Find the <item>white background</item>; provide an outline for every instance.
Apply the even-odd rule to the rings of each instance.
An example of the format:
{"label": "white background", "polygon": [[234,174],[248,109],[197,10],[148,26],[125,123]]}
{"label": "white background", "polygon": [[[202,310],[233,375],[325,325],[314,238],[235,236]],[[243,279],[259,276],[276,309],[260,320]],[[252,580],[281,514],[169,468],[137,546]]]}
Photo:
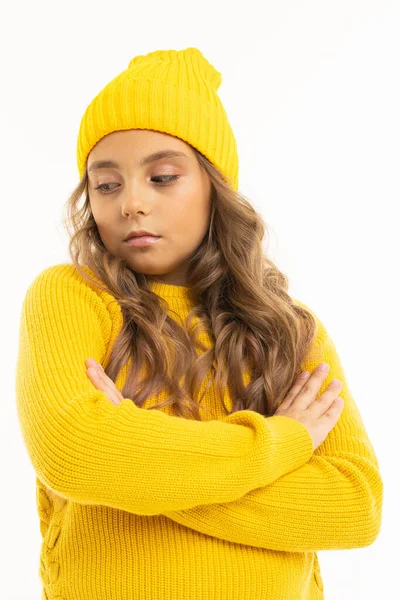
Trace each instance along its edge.
{"label": "white background", "polygon": [[64,204],[78,181],[76,142],[81,116],[93,97],[137,55],[160,49],[182,49],[195,45],[222,74],[220,95],[237,139],[240,163],[239,188],[262,214],[269,229],[268,252],[279,268],[290,277],[290,293],[309,305],[325,323],[336,345],[351,389],[378,457],[385,486],[383,524],[378,540],[370,547],[351,550],[318,552],[327,600],[364,600],[395,596],[398,590],[399,517],[397,487],[399,450],[399,242],[400,84],[400,3],[395,0],[312,0],[224,2],[115,2],[88,1],[62,3],[38,1],[10,3],[2,9],[1,62],[1,200],[2,340],[1,497],[2,530],[0,538],[1,597],[8,600],[40,600],[41,587],[38,572],[41,537],[35,503],[35,475],[24,447],[16,412],[14,380],[20,310],[26,288],[41,270],[56,263],[68,262],[67,237],[61,222]]}

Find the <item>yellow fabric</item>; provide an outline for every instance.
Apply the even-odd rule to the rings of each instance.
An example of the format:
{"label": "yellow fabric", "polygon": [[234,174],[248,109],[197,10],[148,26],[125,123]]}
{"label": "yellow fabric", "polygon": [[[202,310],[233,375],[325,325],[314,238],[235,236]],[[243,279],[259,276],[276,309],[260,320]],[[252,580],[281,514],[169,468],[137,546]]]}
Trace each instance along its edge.
{"label": "yellow fabric", "polygon": [[[24,443],[36,474],[38,515],[43,538],[38,569],[43,585],[42,600],[311,600],[325,598],[317,551],[366,547],[374,542],[380,530],[383,490],[377,459],[346,380],[333,341],[319,318],[315,349],[302,367],[312,370],[323,360],[331,366],[321,393],[335,376],[345,383],[340,393],[345,402],[341,417],[323,443],[314,451],[309,431],[296,420],[280,415],[267,418],[249,409],[227,416],[216,402],[212,387],[206,393],[206,404],[216,415],[202,421],[179,418],[166,409],[146,410],[166,397],[149,398],[146,407],[139,408],[127,397],[116,407],[87,377],[84,361],[91,356],[105,367],[122,324],[122,315],[116,299],[85,282],[72,264],[59,264],[43,270],[29,286],[22,306],[16,380],[17,407]],[[183,317],[191,310],[188,288],[152,282],[152,289]],[[122,369],[115,384],[122,390],[126,369]],[[232,401],[227,393],[225,401],[229,408]]]}
{"label": "yellow fabric", "polygon": [[222,82],[222,74],[209,62],[198,48],[191,47],[181,50],[158,50],[134,57],[130,61],[128,67],[110,81],[93,99],[87,107],[81,120],[77,141],[77,164],[80,177],[84,174],[87,157],[91,150],[104,136],[116,131],[132,129],[144,129],[160,131],[184,140],[198,150],[215,165],[234,190],[238,191],[238,178],[239,164],[237,143],[225,109],[217,92]]}

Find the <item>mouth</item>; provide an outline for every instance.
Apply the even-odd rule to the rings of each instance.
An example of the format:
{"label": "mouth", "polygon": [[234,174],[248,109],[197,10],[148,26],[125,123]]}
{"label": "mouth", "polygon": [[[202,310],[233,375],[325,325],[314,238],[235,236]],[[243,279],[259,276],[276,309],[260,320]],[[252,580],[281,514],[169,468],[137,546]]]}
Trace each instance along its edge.
{"label": "mouth", "polygon": [[142,236],[135,236],[131,237],[125,241],[126,244],[132,247],[139,247],[150,246],[154,244],[160,239],[161,239],[161,236],[156,236],[144,235]]}

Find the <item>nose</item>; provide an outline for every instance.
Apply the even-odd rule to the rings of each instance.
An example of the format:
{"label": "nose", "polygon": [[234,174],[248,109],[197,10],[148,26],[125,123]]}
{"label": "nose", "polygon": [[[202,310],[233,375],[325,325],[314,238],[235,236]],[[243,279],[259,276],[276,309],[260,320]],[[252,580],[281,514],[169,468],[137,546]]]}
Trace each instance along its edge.
{"label": "nose", "polygon": [[123,215],[128,216],[131,214],[142,213],[146,213],[147,209],[148,203],[146,199],[146,192],[141,188],[139,184],[134,184],[132,183],[126,187],[126,193],[122,194],[121,209]]}

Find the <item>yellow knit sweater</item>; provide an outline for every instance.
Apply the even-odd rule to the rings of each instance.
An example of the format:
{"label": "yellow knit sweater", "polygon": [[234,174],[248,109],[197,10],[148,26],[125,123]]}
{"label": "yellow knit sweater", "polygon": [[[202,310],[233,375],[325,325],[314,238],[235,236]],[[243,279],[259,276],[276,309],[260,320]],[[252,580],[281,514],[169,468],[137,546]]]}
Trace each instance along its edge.
{"label": "yellow knit sweater", "polygon": [[[226,416],[209,387],[206,405],[214,411],[215,419],[202,412],[203,421],[179,418],[166,409],[146,410],[166,397],[149,398],[145,407],[139,408],[127,397],[116,407],[86,376],[85,359],[92,357],[105,367],[123,321],[119,305],[111,295],[97,291],[78,274],[74,266],[66,263],[45,268],[29,286],[22,306],[16,380],[17,409],[24,443],[36,474],[37,504],[42,540],[38,570],[43,586],[42,600],[321,600],[325,595],[316,551],[366,547],[376,540],[381,524],[383,485],[377,460],[332,341],[319,318],[316,345],[302,368],[312,370],[323,360],[331,367],[320,394],[335,376],[342,381],[343,412],[335,426],[315,452],[307,428],[292,418],[277,415],[267,418],[249,409]],[[152,282],[153,291],[167,300],[170,307],[183,317],[190,311],[188,288]],[[115,383],[121,391],[126,375],[124,366]],[[224,403],[232,407],[228,392]]]}

